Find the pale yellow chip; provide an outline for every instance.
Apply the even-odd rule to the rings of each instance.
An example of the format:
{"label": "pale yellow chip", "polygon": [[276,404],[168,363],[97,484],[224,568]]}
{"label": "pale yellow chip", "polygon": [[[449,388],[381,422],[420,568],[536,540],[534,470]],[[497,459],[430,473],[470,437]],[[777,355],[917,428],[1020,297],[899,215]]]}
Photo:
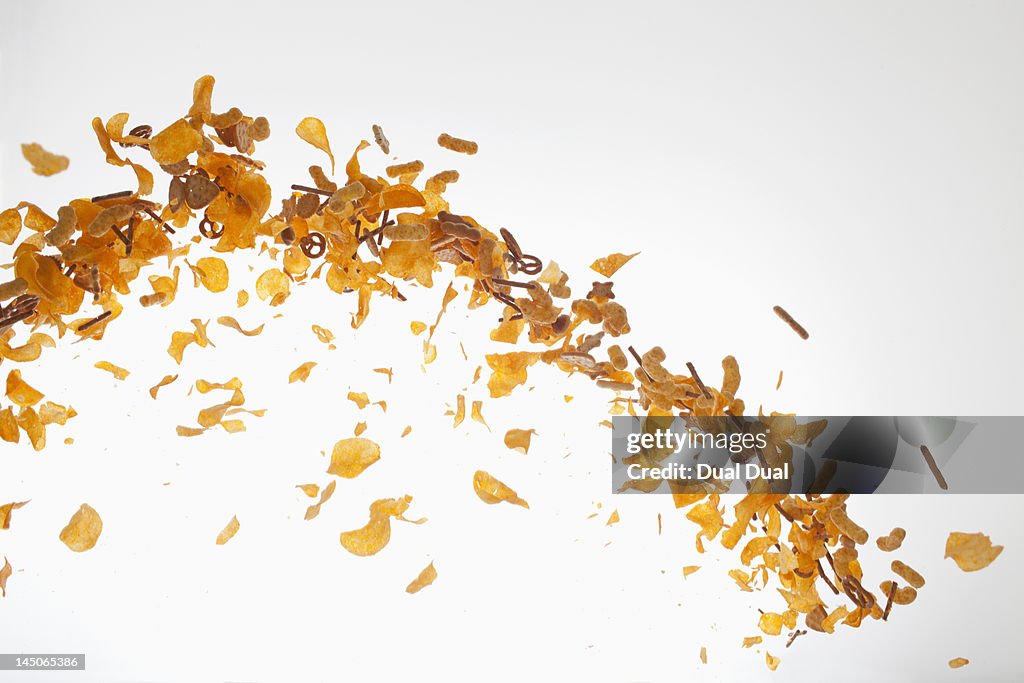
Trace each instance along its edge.
{"label": "pale yellow chip", "polygon": [[707,654],[707,648],[704,646],[702,646],[699,653],[699,658],[703,664],[707,664],[708,659]]}
{"label": "pale yellow chip", "polygon": [[406,588],[406,592],[410,594],[414,594],[433,583],[437,577],[437,573],[432,561],[420,573]]}
{"label": "pale yellow chip", "polygon": [[502,502],[506,502],[529,509],[528,503],[519,497],[516,492],[502,482],[483,470],[479,470],[474,473],[473,484],[474,490],[479,498],[487,504],[496,504]]}
{"label": "pale yellow chip", "polygon": [[165,375],[158,383],[149,389],[149,393],[154,400],[156,400],[159,389],[172,383],[178,379],[178,375]]}
{"label": "pale yellow chip", "polygon": [[775,671],[778,667],[781,661],[780,658],[774,656],[767,652],[766,653],[766,665],[771,671]]}
{"label": "pale yellow chip", "polygon": [[354,437],[341,440],[335,444],[331,457],[331,461],[327,473],[349,479],[354,478],[380,459],[380,446],[372,440],[360,437]]}
{"label": "pale yellow chip", "polygon": [[749,648],[754,646],[763,642],[763,638],[760,636],[753,636],[749,637],[743,637],[742,648]]}
{"label": "pale yellow chip", "polygon": [[319,485],[315,484],[302,484],[300,485],[296,485],[296,488],[298,488],[307,496],[311,498],[315,498],[319,493],[320,489]]}
{"label": "pale yellow chip", "polygon": [[610,277],[633,258],[639,254],[638,252],[628,255],[618,253],[614,253],[596,260],[591,264],[590,268],[605,277]]}
{"label": "pale yellow chip", "polygon": [[218,535],[216,539],[216,545],[223,545],[232,539],[239,529],[240,525],[236,515],[232,517],[232,518]]}
{"label": "pale yellow chip", "polygon": [[471,419],[486,426],[487,424],[482,413],[482,401],[478,400],[472,401],[471,410]]}
{"label": "pale yellow chip", "polygon": [[256,292],[261,301],[265,301],[270,300],[270,305],[274,306],[280,304],[290,293],[290,280],[284,272],[278,269],[268,269],[257,279],[256,286]]}
{"label": "pale yellow chip", "polygon": [[357,392],[349,391],[347,395],[347,399],[355,403],[360,410],[365,409],[370,402],[370,400],[366,392]]}
{"label": "pale yellow chip", "polygon": [[320,119],[313,117],[307,117],[302,119],[296,128],[297,135],[303,140],[324,152],[329,156],[331,163],[331,174],[334,174],[335,160],[331,150],[325,126]]}
{"label": "pale yellow chip", "polygon": [[289,374],[289,383],[293,383],[298,381],[305,382],[308,378],[313,367],[318,363],[310,361],[302,364]]}
{"label": "pale yellow chip", "polygon": [[60,533],[60,540],[70,549],[75,552],[84,552],[95,546],[102,532],[103,524],[99,515],[93,508],[86,504],[82,504],[79,509],[72,516],[68,523]]}
{"label": "pale yellow chip", "polygon": [[962,571],[968,572],[980,570],[990,565],[1002,552],[1003,546],[993,545],[989,537],[982,533],[951,532],[947,540],[944,558],[952,558]]}
{"label": "pale yellow chip", "polygon": [[532,436],[536,434],[536,430],[532,429],[511,429],[506,432],[504,439],[505,446],[510,449],[515,450],[523,454],[527,454],[530,448]]}
{"label": "pale yellow chip", "polygon": [[51,176],[66,170],[69,166],[69,161],[68,157],[49,152],[40,145],[35,143],[21,145],[22,153],[24,157],[32,166],[32,171],[38,175],[45,176]]}
{"label": "pale yellow chip", "polygon": [[124,380],[129,376],[130,371],[115,365],[107,361],[100,361],[95,364],[95,367],[110,373],[118,380]]}
{"label": "pale yellow chip", "polygon": [[427,324],[423,322],[419,321],[410,321],[410,329],[414,335],[419,335],[428,328]]}

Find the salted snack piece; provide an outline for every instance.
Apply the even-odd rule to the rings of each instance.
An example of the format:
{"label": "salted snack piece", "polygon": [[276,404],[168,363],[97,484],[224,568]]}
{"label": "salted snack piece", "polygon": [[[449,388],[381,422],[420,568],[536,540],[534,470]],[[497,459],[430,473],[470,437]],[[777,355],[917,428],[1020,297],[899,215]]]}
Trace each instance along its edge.
{"label": "salted snack piece", "polygon": [[390,144],[381,126],[373,123],[372,130],[375,142],[384,154],[390,154]]}
{"label": "salted snack piece", "polygon": [[414,594],[433,583],[436,579],[438,574],[431,561],[420,573],[406,588],[406,592],[410,594]]}
{"label": "salted snack piece", "polygon": [[47,244],[57,247],[61,247],[69,241],[77,229],[77,213],[73,206],[67,205],[59,208],[57,214],[57,222],[55,226],[46,233],[44,238]]}
{"label": "salted snack piece", "polygon": [[22,501],[20,502],[13,502],[2,505],[0,505],[0,529],[5,530],[10,528],[12,515],[13,511],[25,506],[30,501]]}
{"label": "salted snack piece", "polygon": [[638,252],[629,255],[618,253],[614,253],[596,260],[591,264],[590,268],[605,277],[610,277],[632,259],[640,253]]}
{"label": "salted snack piece", "polygon": [[517,495],[515,491],[488,473],[482,470],[477,470],[474,475],[473,482],[474,490],[479,498],[487,504],[496,504],[502,502],[506,502],[528,508],[528,503]]}
{"label": "salted snack piece", "polygon": [[298,381],[305,382],[308,378],[313,367],[318,363],[310,361],[302,364],[290,373],[289,378],[289,384],[294,383]]}
{"label": "salted snack piece", "polygon": [[100,361],[95,364],[95,367],[110,373],[118,380],[124,380],[129,376],[130,372],[125,369],[115,365],[107,361]]}
{"label": "salted snack piece", "polygon": [[412,173],[418,173],[423,171],[424,165],[422,161],[417,160],[409,162],[388,166],[385,170],[387,176],[391,178],[397,178],[404,175]]}
{"label": "salted snack piece", "polygon": [[945,550],[945,558],[952,558],[962,571],[968,572],[980,570],[990,565],[1002,552],[1003,546],[992,544],[990,538],[982,533],[951,532],[948,538]]}
{"label": "salted snack piece", "polygon": [[154,400],[156,400],[159,389],[172,383],[178,379],[178,375],[165,375],[158,383],[149,389],[149,393]]}
{"label": "salted snack piece", "polygon": [[378,444],[368,438],[354,437],[341,440],[336,443],[332,451],[331,460],[327,473],[349,479],[354,478],[380,459],[380,448]]}
{"label": "salted snack piece", "polygon": [[340,544],[351,553],[358,556],[367,556],[374,555],[385,547],[390,540],[391,532],[391,517],[406,521],[402,515],[406,512],[412,500],[411,496],[407,495],[399,499],[383,499],[375,501],[370,507],[370,519],[364,527],[348,532],[343,532],[340,536]]}
{"label": "salted snack piece", "polygon": [[240,524],[237,516],[233,516],[232,518],[217,536],[216,541],[216,545],[223,545],[232,539],[240,528]]}
{"label": "salted snack piece", "polygon": [[43,176],[51,176],[61,172],[67,169],[69,165],[69,161],[68,157],[52,153],[45,150],[39,143],[21,144],[23,157],[31,164],[33,173]]}
{"label": "salted snack piece", "polygon": [[78,510],[72,516],[68,523],[60,533],[60,540],[70,549],[75,552],[83,552],[89,550],[95,546],[102,532],[103,524],[99,515],[92,507],[83,503]]}
{"label": "salted snack piece", "polygon": [[876,544],[879,549],[885,552],[891,552],[901,547],[906,535],[905,530],[899,527],[895,527],[888,535],[877,537]]}
{"label": "salted snack piece", "polygon": [[437,141],[440,146],[451,151],[469,155],[475,155],[478,151],[478,144],[475,142],[451,136],[447,133],[443,133],[438,137]]}
{"label": "salted snack piece", "polygon": [[504,439],[504,443],[509,449],[516,450],[523,454],[527,454],[530,447],[532,436],[536,434],[536,430],[532,429],[511,429],[506,432]]}
{"label": "salted snack piece", "polygon": [[962,657],[958,657],[953,659],[949,660],[948,664],[949,668],[954,669],[958,669],[963,667],[969,664],[971,662],[967,659]]}
{"label": "salted snack piece", "polygon": [[296,128],[296,134],[302,139],[308,143],[326,153],[330,159],[331,163],[331,173],[334,174],[335,161],[334,156],[331,150],[325,126],[320,119],[313,117],[306,117],[300,121]]}

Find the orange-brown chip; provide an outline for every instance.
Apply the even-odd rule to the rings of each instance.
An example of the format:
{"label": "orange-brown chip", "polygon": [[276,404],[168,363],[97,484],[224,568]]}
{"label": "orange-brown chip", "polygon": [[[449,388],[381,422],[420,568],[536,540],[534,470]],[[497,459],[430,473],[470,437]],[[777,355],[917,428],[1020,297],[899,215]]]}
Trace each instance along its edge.
{"label": "orange-brown chip", "polygon": [[10,528],[11,520],[13,511],[26,505],[30,501],[24,501],[20,502],[13,502],[0,506],[0,529],[6,530]]}
{"label": "orange-brown chip", "polygon": [[327,135],[326,129],[322,121],[314,117],[307,117],[302,119],[296,128],[297,135],[303,140],[324,152],[329,156],[331,163],[331,173],[334,174],[335,161]]}
{"label": "orange-brown chip", "polygon": [[0,570],[0,596],[6,597],[6,589],[8,580],[14,571],[6,557],[5,556],[4,566]]}
{"label": "orange-brown chip", "polygon": [[84,552],[94,547],[103,529],[103,524],[99,515],[93,508],[86,504],[82,504],[69,521],[60,534],[60,540],[70,549],[75,552]]}
{"label": "orange-brown chip", "polygon": [[523,454],[527,454],[531,443],[531,437],[537,433],[534,429],[511,429],[506,432],[504,439],[504,443],[509,449],[516,450]]}
{"label": "orange-brown chip", "polygon": [[349,479],[354,478],[380,459],[380,448],[378,444],[369,439],[357,437],[340,440],[336,443],[331,456],[331,460],[327,473]]}
{"label": "orange-brown chip", "polygon": [[432,561],[428,566],[424,568],[416,578],[406,587],[406,592],[410,594],[414,594],[433,583],[437,577],[437,573]]}
{"label": "orange-brown chip", "polygon": [[1003,546],[993,545],[989,537],[982,533],[951,532],[947,540],[944,558],[952,558],[962,571],[968,572],[980,570],[990,565],[1002,552]]}
{"label": "orange-brown chip", "polygon": [[200,258],[196,265],[199,270],[199,275],[200,281],[205,288],[214,293],[223,291],[227,289],[229,281],[229,272],[226,264],[222,259],[214,257]]}
{"label": "orange-brown chip", "polygon": [[22,378],[20,370],[12,370],[8,375],[6,383],[6,396],[14,403],[24,408],[29,407],[34,405],[44,398],[44,395],[26,383]]}
{"label": "orange-brown chip", "polygon": [[240,525],[236,515],[232,517],[232,518],[218,535],[216,539],[216,545],[223,545],[232,539],[239,529]]}
{"label": "orange-brown chip", "polygon": [[269,300],[272,306],[277,305],[282,302],[290,293],[290,280],[286,274],[281,270],[272,268],[261,274],[256,283],[256,291],[261,301],[265,301]]}
{"label": "orange-brown chip", "polygon": [[618,253],[614,253],[596,260],[591,264],[590,268],[605,277],[610,277],[640,252],[637,252],[629,255]]}
{"label": "orange-brown chip", "polygon": [[297,381],[306,382],[310,374],[311,369],[318,364],[315,362],[305,362],[290,373],[289,378],[289,383],[293,383]]}
{"label": "orange-brown chip", "polygon": [[50,176],[61,172],[67,169],[69,165],[69,161],[68,157],[49,152],[40,145],[35,143],[21,145],[22,153],[24,157],[32,166],[32,171],[38,175],[45,176]]}
{"label": "orange-brown chip", "polygon": [[529,509],[528,503],[519,497],[516,492],[502,482],[483,470],[477,470],[474,475],[473,482],[474,490],[479,498],[487,504],[496,504],[502,502],[506,502]]}
{"label": "orange-brown chip", "polygon": [[962,657],[959,657],[949,660],[948,665],[951,669],[958,669],[963,667],[969,664],[971,662],[967,659]]}
{"label": "orange-brown chip", "polygon": [[130,371],[106,361],[100,361],[95,364],[95,367],[110,373],[118,380],[124,380],[129,376]]}

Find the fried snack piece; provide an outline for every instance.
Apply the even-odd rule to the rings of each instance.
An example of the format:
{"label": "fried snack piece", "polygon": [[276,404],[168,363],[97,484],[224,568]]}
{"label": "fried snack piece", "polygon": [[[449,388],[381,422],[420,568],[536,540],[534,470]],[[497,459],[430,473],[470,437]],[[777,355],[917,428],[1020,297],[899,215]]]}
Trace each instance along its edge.
{"label": "fried snack piece", "polygon": [[993,545],[989,537],[982,533],[951,532],[948,538],[944,557],[953,559],[962,571],[968,572],[980,570],[990,565],[1002,552],[1003,546]]}
{"label": "fried snack piece", "polygon": [[590,265],[590,268],[605,277],[611,277],[622,267],[633,258],[639,254],[639,252],[627,255],[619,253],[614,253],[596,260]]}
{"label": "fried snack piece", "polygon": [[223,545],[232,539],[239,529],[240,525],[239,521],[235,515],[232,518],[218,535],[216,539],[216,545]]}
{"label": "fried snack piece", "polygon": [[250,337],[259,335],[264,330],[264,324],[262,324],[252,330],[248,331],[242,328],[239,322],[234,318],[230,316],[222,316],[217,318],[218,324],[235,330],[245,336]]}
{"label": "fried snack piece", "polygon": [[511,429],[506,432],[504,439],[504,443],[509,449],[516,450],[523,454],[527,454],[531,443],[531,437],[537,433],[535,429]]}
{"label": "fried snack piece", "polygon": [[228,287],[229,283],[229,273],[226,263],[222,259],[215,257],[200,258],[196,264],[200,281],[205,288],[214,293],[225,291]]}
{"label": "fried snack piece", "polygon": [[475,155],[478,151],[478,145],[476,142],[454,137],[446,133],[441,133],[438,138],[437,141],[440,146],[448,150],[469,155]]}
{"label": "fried snack piece", "polygon": [[[335,490],[337,481],[332,480],[320,493],[320,498],[318,502],[308,507],[304,517],[305,522],[311,520],[317,517],[323,504],[331,498]],[[316,485],[307,485],[301,487],[308,496],[312,497],[316,496]],[[309,488],[312,487],[312,494]]]}
{"label": "fried snack piece", "polygon": [[31,164],[33,172],[38,175],[45,176],[51,176],[66,170],[69,166],[69,161],[68,157],[52,153],[45,150],[39,143],[21,144],[23,157]]}
{"label": "fried snack piece", "polygon": [[349,479],[354,478],[380,459],[380,448],[378,444],[368,438],[354,437],[341,440],[336,443],[332,451],[331,460],[327,473]]}
{"label": "fried snack piece", "polygon": [[474,490],[479,498],[487,504],[496,504],[502,502],[506,502],[529,509],[528,503],[519,497],[516,492],[502,482],[483,470],[479,470],[474,473],[473,484]]}
{"label": "fried snack piece", "polygon": [[154,400],[156,399],[159,389],[172,383],[178,379],[178,375],[165,375],[158,383],[149,389],[149,393]]}
{"label": "fried snack piece", "polygon": [[335,159],[331,150],[325,126],[320,119],[313,117],[306,117],[300,121],[296,128],[296,133],[301,139],[327,154],[331,162],[331,173],[333,176],[335,165]]}
{"label": "fried snack piece", "polygon": [[901,547],[906,535],[906,531],[899,527],[895,527],[888,535],[878,537],[876,540],[877,547],[884,552],[891,552]]}
{"label": "fried snack piece", "polygon": [[410,594],[414,594],[433,583],[437,577],[437,573],[432,561],[428,566],[424,568],[416,578],[406,587],[406,592]]}
{"label": "fried snack piece", "polygon": [[[352,531],[340,533],[340,544],[352,554],[359,556],[368,556],[376,554],[388,544],[391,534],[391,517],[406,521],[402,516],[409,506],[412,500],[411,496],[407,495],[399,499],[383,499],[375,501],[370,507],[370,519],[364,527]],[[421,520],[414,523],[419,523],[426,520]]]}
{"label": "fried snack piece", "polygon": [[6,530],[10,528],[12,514],[14,510],[18,509],[26,505],[30,501],[23,501],[21,502],[13,502],[0,506],[0,529]]}
{"label": "fried snack piece", "polygon": [[84,552],[94,547],[102,532],[103,524],[99,515],[92,507],[83,503],[78,510],[72,516],[68,523],[60,533],[60,540],[70,549],[75,552]]}
{"label": "fried snack piece", "polygon": [[100,361],[95,364],[95,367],[110,373],[118,380],[124,380],[129,376],[130,371],[106,361]]}
{"label": "fried snack piece", "polygon": [[963,667],[969,664],[970,660],[962,657],[959,657],[949,660],[948,664],[949,668],[954,669],[958,669]]}
{"label": "fried snack piece", "polygon": [[290,373],[289,378],[289,384],[299,381],[304,383],[308,378],[313,367],[318,363],[310,361],[302,364]]}
{"label": "fried snack piece", "polygon": [[13,570],[7,558],[5,556],[4,566],[0,570],[0,597],[6,597],[6,590],[7,582],[13,572]]}

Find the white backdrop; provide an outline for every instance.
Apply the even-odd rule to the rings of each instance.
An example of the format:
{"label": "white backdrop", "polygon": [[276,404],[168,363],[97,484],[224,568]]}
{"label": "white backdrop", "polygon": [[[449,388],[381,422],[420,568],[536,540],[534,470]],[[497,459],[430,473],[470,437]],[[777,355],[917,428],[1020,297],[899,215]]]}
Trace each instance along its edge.
{"label": "white backdrop", "polygon": [[[527,248],[558,261],[580,289],[596,278],[585,266],[610,251],[643,252],[616,276],[618,298],[629,305],[636,346],[663,344],[675,368],[689,360],[716,383],[722,355],[739,358],[747,406],[815,414],[1021,414],[1020,252],[1024,51],[1019,38],[1024,9],[1016,3],[729,3],[522,3],[499,9],[475,3],[241,5],[7,2],[0,8],[0,203],[32,200],[53,211],[67,199],[131,187],[131,172],[105,165],[89,128],[89,119],[125,111],[158,129],[186,111],[196,76],[215,74],[214,107],[270,117],[274,135],[259,148],[278,199],[324,157],[292,134],[302,116],[321,116],[340,159],[379,121],[400,160],[423,159],[429,172],[455,166],[463,178],[447,192],[454,211],[513,230]],[[408,320],[433,321],[447,277],[399,302],[377,302],[366,325],[354,335],[347,324],[356,302],[327,292],[321,282],[299,288],[280,310],[255,301],[236,313],[233,293],[251,283],[268,261],[242,257],[226,294],[202,294],[186,286],[170,309],[132,309],[100,344],[62,344],[24,372],[29,383],[81,413],[40,454],[4,443],[0,503],[31,499],[0,535],[0,550],[16,569],[0,602],[0,651],[87,652],[88,670],[46,680],[552,679],[631,680],[822,680],[1010,680],[1018,669],[1015,639],[1024,504],[1016,497],[862,498],[850,507],[872,533],[907,527],[903,558],[928,578],[916,603],[864,628],[741,649],[742,637],[757,634],[757,609],[782,609],[775,591],[742,594],[725,574],[739,558],[693,549],[694,526],[673,511],[669,498],[610,496],[606,396],[583,381],[540,367],[517,395],[492,402],[472,372],[496,346],[486,338],[492,314],[466,311],[463,291],[438,329],[439,361],[424,372]],[[219,398],[186,393],[194,379],[222,380],[242,378],[249,407],[270,409],[243,434],[179,439],[173,429]],[[363,419],[383,458],[353,482],[343,479],[316,521],[302,521],[307,501],[294,485],[329,481],[323,455]],[[391,545],[374,558],[356,558],[339,547],[337,533],[364,525],[370,501],[409,493],[422,526],[395,523]],[[165,352],[172,331],[225,313],[268,328],[251,340],[211,325],[215,349],[189,348],[179,369]],[[1007,549],[988,570],[965,575],[941,555],[951,530],[987,532]],[[97,548],[76,556],[58,541],[59,530],[82,501],[99,510],[106,526]],[[484,506],[471,491],[474,470],[486,469],[516,489],[532,507]],[[48,179],[31,175],[18,146],[31,140],[71,157],[70,171]],[[455,431],[445,413],[460,392],[482,400],[491,430],[469,421]],[[454,157],[433,144],[442,130],[481,142],[477,157]],[[540,433],[527,457],[505,449],[500,438],[509,427],[534,427]],[[403,588],[432,559],[440,575],[435,585],[412,597]],[[770,312],[773,304],[786,306],[812,333],[803,343]],[[888,559],[876,552],[863,559],[872,587],[887,576]],[[287,373],[308,359],[319,362],[307,384],[287,385]],[[352,388],[390,405],[359,411],[343,397]],[[328,351],[309,331],[314,322],[338,333],[337,351]],[[92,367],[106,359],[133,371],[123,383]],[[223,548],[213,538],[234,514],[242,530]],[[145,390],[168,373],[182,376],[153,402]],[[368,149],[363,163],[380,173],[388,158]],[[764,665],[765,649],[783,659],[774,675]],[[945,662],[960,655],[972,662],[951,672]],[[393,365],[395,384],[371,370]],[[704,566],[684,581],[681,566]],[[614,508],[623,522],[603,526]]]}

